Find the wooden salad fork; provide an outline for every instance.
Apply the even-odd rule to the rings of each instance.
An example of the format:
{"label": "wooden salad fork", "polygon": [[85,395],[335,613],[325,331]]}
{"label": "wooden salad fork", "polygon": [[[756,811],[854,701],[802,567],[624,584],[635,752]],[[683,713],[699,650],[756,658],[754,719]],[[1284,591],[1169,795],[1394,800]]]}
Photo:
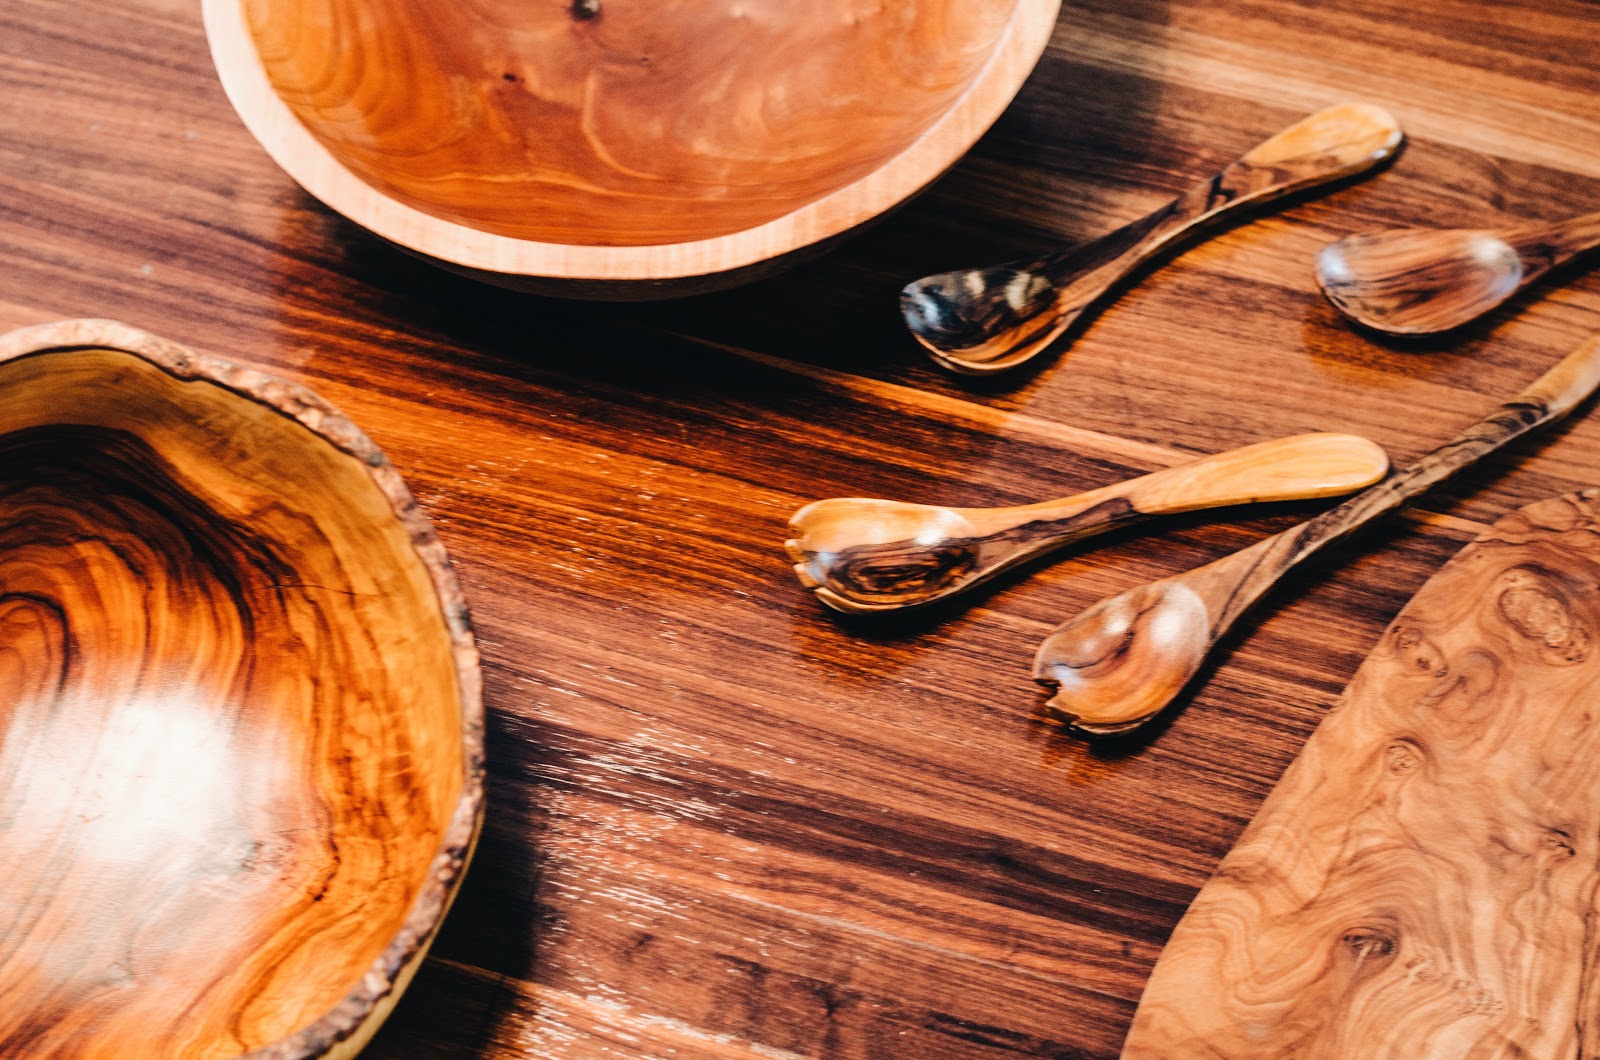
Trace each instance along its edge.
{"label": "wooden salad fork", "polygon": [[1401,229],[1348,237],[1325,247],[1317,259],[1316,278],[1327,299],[1346,316],[1369,328],[1396,335],[1428,334],[1453,329],[1482,316],[1552,269],[1600,245],[1600,212],[1554,224],[1523,227],[1506,231]]}
{"label": "wooden salad fork", "polygon": [[800,580],[831,608],[848,613],[883,612],[927,603],[962,592],[1029,558],[1117,527],[1155,516],[1244,503],[1325,497],[1347,493],[1379,481],[1390,466],[1383,449],[1362,437],[1315,432],[1256,444],[1059,500],[1021,506],[985,509],[955,508],[864,498],[841,498],[814,502],[797,511],[788,524],[793,535],[785,544]]}
{"label": "wooden salad fork", "polygon": [[1376,518],[1394,510],[1510,442],[1564,416],[1600,385],[1600,336],[1574,351],[1517,397],[1409,467],[1325,513],[1245,549],[1185,573],[1150,583],[1099,603],[1061,626],[1044,641],[1036,656],[1034,678],[1056,690],[1050,704],[1080,735],[1099,736],[1128,732],[1153,720],[1192,679],[1215,644],[1244,612],[1293,567]]}
{"label": "wooden salad fork", "polygon": [[1215,175],[1146,217],[1088,243],[1063,249],[1030,261],[942,273],[915,281],[901,292],[902,316],[913,334],[942,366],[964,374],[989,374],[1017,367],[1041,353],[1136,267],[1184,235],[1192,234],[1247,204],[1256,204],[1367,171],[1395,154],[1404,137],[1394,118],[1376,106],[1346,103],[1315,113],[1262,143]]}

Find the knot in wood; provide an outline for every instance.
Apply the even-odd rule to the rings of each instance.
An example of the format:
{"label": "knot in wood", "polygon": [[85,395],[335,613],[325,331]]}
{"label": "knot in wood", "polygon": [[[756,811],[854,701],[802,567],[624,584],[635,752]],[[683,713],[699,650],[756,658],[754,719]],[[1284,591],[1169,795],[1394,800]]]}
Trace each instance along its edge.
{"label": "knot in wood", "polygon": [[1553,662],[1572,664],[1585,660],[1591,652],[1592,635],[1585,625],[1577,619],[1563,600],[1543,585],[1535,573],[1526,569],[1510,572],[1506,580],[1510,584],[1500,595],[1498,602],[1500,612],[1517,633],[1547,649],[1546,654]]}
{"label": "knot in wood", "polygon": [[1391,933],[1384,929],[1371,927],[1360,927],[1347,932],[1341,937],[1341,942],[1356,959],[1358,965],[1373,961],[1383,961],[1393,958],[1398,948],[1398,941]]}
{"label": "knot in wood", "polygon": [[1399,775],[1409,774],[1422,764],[1423,758],[1421,750],[1409,740],[1401,739],[1390,744],[1385,751],[1385,764],[1389,772]]}
{"label": "knot in wood", "polygon": [[1415,625],[1404,625],[1396,628],[1393,634],[1393,647],[1396,655],[1405,666],[1419,675],[1442,677],[1448,672],[1448,666],[1441,651],[1429,640],[1421,628]]}

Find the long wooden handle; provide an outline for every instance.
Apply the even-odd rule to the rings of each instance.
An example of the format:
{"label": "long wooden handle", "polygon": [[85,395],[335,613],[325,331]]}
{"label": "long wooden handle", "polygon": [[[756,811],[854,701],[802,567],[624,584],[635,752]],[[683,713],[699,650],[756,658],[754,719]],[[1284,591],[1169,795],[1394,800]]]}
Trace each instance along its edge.
{"label": "long wooden handle", "polygon": [[1377,517],[1397,509],[1514,440],[1566,415],[1600,385],[1600,335],[1587,341],[1517,396],[1446,443],[1376,486],[1303,524],[1293,535],[1293,548],[1286,553],[1283,572],[1329,544],[1341,539]]}
{"label": "long wooden handle", "polygon": [[1344,104],[1315,113],[1267,140],[1215,175],[1146,217],[1094,241],[1055,252],[1032,261],[930,276],[907,287],[902,297],[903,312],[915,335],[942,365],[965,374],[988,374],[1020,365],[1045,349],[1132,269],[1178,239],[1231,210],[1360,173],[1393,155],[1404,138],[1396,121],[1383,109],[1363,104]]}
{"label": "long wooden handle", "polygon": [[1077,540],[1139,516],[1171,514],[1241,504],[1338,496],[1378,481],[1390,467],[1386,453],[1372,441],[1355,435],[1320,432],[1270,440],[1203,458],[1067,498],[1014,507],[990,509],[956,509],[979,531],[986,534],[1026,529],[1029,535],[1055,542]]}
{"label": "long wooden handle", "polygon": [[1294,566],[1376,518],[1394,510],[1514,440],[1565,415],[1600,385],[1600,339],[1598,335],[1570,354],[1525,391],[1441,447],[1354,498],[1298,526],[1189,572],[1140,587],[1096,605],[1059,628],[1041,646],[1035,660],[1035,678],[1059,688],[1052,702],[1078,731],[1091,736],[1123,733],[1150,722],[1189,683],[1213,645],[1252,604]]}
{"label": "long wooden handle", "polygon": [[[1208,180],[1197,185],[1139,223],[1137,233],[1124,228],[1131,240],[1116,262],[1124,271],[1158,251],[1163,245],[1230,210],[1354,175],[1391,156],[1403,138],[1395,119],[1380,108],[1365,104],[1343,104],[1315,113],[1261,143]],[[1076,248],[1041,259],[1039,271],[1049,278],[1058,277],[1063,270],[1076,274]]]}

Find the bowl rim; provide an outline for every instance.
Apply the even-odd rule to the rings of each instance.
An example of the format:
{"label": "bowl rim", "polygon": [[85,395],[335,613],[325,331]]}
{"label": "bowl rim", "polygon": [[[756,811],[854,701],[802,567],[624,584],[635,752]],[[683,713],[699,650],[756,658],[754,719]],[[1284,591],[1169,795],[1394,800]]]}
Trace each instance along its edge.
{"label": "bowl rim", "polygon": [[318,141],[274,90],[249,30],[244,0],[203,0],[202,11],[209,47],[222,86],[238,116],[269,156],[311,195],[355,223],[408,250],[465,269],[521,277],[582,281],[674,281],[722,274],[784,256],[860,226],[920,191],[958,161],[1009,105],[1035,67],[1053,33],[1062,0],[1016,0],[1008,22],[980,70],[958,99],[908,146],[868,174],[778,218],[741,231],[701,240],[634,246],[579,245],[536,241],[492,233],[434,216],[392,198],[357,176]]}
{"label": "bowl rim", "polygon": [[179,380],[205,382],[281,414],[358,461],[387,500],[435,588],[455,667],[462,734],[462,789],[426,877],[400,929],[349,991],[324,1014],[283,1038],[243,1054],[249,1060],[301,1060],[353,1056],[378,1029],[420,965],[460,885],[480,833],[484,807],[484,719],[480,662],[468,611],[450,560],[431,522],[382,450],[354,423],[308,388],[269,373],[198,352],[134,327],[107,319],[75,319],[24,327],[0,335],[0,365],[30,356],[87,349],[108,349],[138,357]]}

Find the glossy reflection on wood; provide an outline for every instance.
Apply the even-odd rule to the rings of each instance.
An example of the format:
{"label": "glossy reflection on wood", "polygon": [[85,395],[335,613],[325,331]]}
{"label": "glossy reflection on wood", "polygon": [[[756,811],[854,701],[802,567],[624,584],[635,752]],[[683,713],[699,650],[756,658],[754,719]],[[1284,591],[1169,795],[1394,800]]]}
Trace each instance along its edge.
{"label": "glossy reflection on wood", "polygon": [[1359,174],[1392,157],[1404,140],[1394,117],[1374,106],[1347,103],[1314,114],[1259,145],[1210,179],[1147,216],[1093,241],[1028,261],[938,274],[913,282],[901,294],[902,313],[908,328],[942,366],[967,374],[987,374],[1017,367],[1043,352],[1086,312],[1103,301],[1129,273],[1173,242],[1242,207]]}
{"label": "glossy reflection on wood", "polygon": [[[869,0],[741,0],[608,0],[590,7],[557,0],[439,4],[423,0],[209,0],[208,23],[220,72],[241,115],[282,165],[323,201],[405,246],[450,262],[501,274],[580,280],[655,281],[702,277],[789,253],[865,222],[932,180],[960,156],[1014,95],[1048,39],[1060,0],[919,0],[891,5]],[[314,141],[301,143],[296,121]]]}
{"label": "glossy reflection on wood", "polygon": [[1125,733],[1151,722],[1195,676],[1213,646],[1236,620],[1287,572],[1329,544],[1342,539],[1379,516],[1392,511],[1512,441],[1567,414],[1600,384],[1600,340],[1600,336],[1583,344],[1521,394],[1417,462],[1328,512],[1243,550],[1190,571],[1133,589],[1096,605],[1059,627],[1041,645],[1034,660],[1034,678],[1055,690],[1050,705],[1078,732],[1089,737]]}
{"label": "glossy reflection on wood", "polygon": [[1335,496],[1375,483],[1389,468],[1383,449],[1361,437],[1323,433],[1275,440],[1216,455],[1064,499],[1004,508],[955,508],[864,498],[839,498],[810,503],[791,517],[786,545],[800,579],[824,603],[840,611],[858,613],[888,611],[950,597],[1036,555],[1152,516],[1249,503]]}
{"label": "glossy reflection on wood", "polygon": [[1146,989],[1123,1055],[1128,1060],[1230,1060],[1452,1057],[1581,1057],[1600,1050],[1594,896],[1600,885],[1600,785],[1594,768],[1600,737],[1591,712],[1600,668],[1600,493],[1589,491],[1531,505],[1507,516],[1442,569],[1400,613],[1176,929]]}
{"label": "glossy reflection on wood", "polygon": [[476,655],[448,560],[396,473],[357,428],[305,390],[101,320],[45,326],[0,337],[0,804],[0,1055],[39,1057],[230,1057],[255,1049],[276,1060],[348,1053],[368,1037],[423,955],[468,859],[481,805],[481,724]]}
{"label": "glossy reflection on wood", "polygon": [[1530,226],[1508,231],[1404,229],[1347,237],[1324,248],[1317,259],[1316,276],[1323,293],[1336,308],[1362,325],[1391,334],[1423,334],[1451,330],[1484,315],[1554,268],[1600,245],[1600,212],[1553,225]]}

